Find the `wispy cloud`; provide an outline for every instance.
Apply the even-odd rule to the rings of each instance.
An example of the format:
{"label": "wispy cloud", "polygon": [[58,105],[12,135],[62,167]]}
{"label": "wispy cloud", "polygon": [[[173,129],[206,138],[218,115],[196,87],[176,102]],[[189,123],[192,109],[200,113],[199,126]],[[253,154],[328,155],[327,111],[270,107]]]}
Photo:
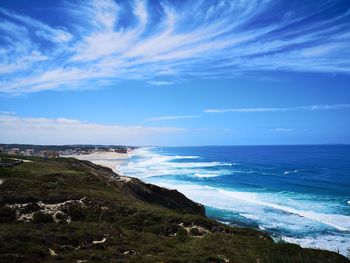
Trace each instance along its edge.
{"label": "wispy cloud", "polygon": [[148,84],[158,86],[172,85],[174,83],[170,81],[159,81],[153,80],[155,81],[148,81]]}
{"label": "wispy cloud", "polygon": [[204,110],[204,112],[209,113],[218,113],[237,112],[242,112],[246,113],[257,112],[273,112],[294,111],[310,111],[329,110],[346,109],[350,109],[350,104],[333,104],[331,105],[326,104],[322,105],[309,105],[305,106],[287,107],[277,107],[255,108],[240,108],[218,109],[208,109]]}
{"label": "wispy cloud", "polygon": [[280,128],[274,128],[270,129],[270,131],[275,132],[281,133],[290,132],[294,130],[289,128],[284,128],[278,127]]}
{"label": "wispy cloud", "polygon": [[63,28],[54,28],[40,21],[24,15],[20,15],[14,12],[1,8],[0,7],[0,12],[6,17],[10,18],[11,19],[15,22],[19,22],[21,25],[31,29],[35,31],[33,32],[39,37],[45,38],[45,39],[53,42],[58,43],[69,41],[73,38],[73,36]]}
{"label": "wispy cloud", "polygon": [[187,119],[192,119],[201,117],[198,115],[180,115],[178,116],[164,116],[148,118],[143,121],[145,121],[149,122],[166,121],[172,120]]}
{"label": "wispy cloud", "polygon": [[0,111],[0,115],[15,115],[16,113],[17,112],[11,111]]}
{"label": "wispy cloud", "polygon": [[200,77],[228,77],[249,71],[274,70],[300,71],[305,72],[350,73],[350,35],[348,29],[350,25],[350,10],[335,8],[346,0],[325,1],[321,4],[313,1],[306,2],[301,5],[284,5],[284,1],[254,0],[230,1],[159,1],[136,0],[132,1],[91,0],[82,2],[65,1],[59,9],[65,22],[58,25],[39,16],[33,17],[10,10],[0,8],[0,93],[18,94],[56,89],[96,88],[127,79],[141,79],[153,85],[166,85],[171,82],[166,79]]}
{"label": "wispy cloud", "polygon": [[75,144],[80,143],[84,144],[88,143],[95,144],[122,144],[139,145],[152,144],[159,142],[159,138],[185,132],[185,129],[172,127],[157,127],[135,126],[126,126],[110,124],[101,124],[88,122],[74,119],[62,118],[54,118],[20,117],[11,112],[0,112],[0,126],[1,142],[12,143],[10,142],[25,143],[48,144]]}

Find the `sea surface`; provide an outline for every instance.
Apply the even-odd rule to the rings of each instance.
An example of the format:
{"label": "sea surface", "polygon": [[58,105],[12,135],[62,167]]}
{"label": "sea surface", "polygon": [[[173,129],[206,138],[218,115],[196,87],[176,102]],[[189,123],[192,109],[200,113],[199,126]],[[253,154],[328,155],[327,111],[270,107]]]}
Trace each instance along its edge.
{"label": "sea surface", "polygon": [[132,152],[131,158],[121,162],[116,168],[121,174],[139,178],[147,182],[173,189],[177,189],[191,199],[205,205],[208,216],[224,223],[235,225],[252,227],[266,231],[277,240],[281,239],[290,242],[299,244],[304,247],[320,248],[335,251],[347,255],[350,244],[350,145],[323,145],[321,146],[229,146],[191,147],[162,147],[140,148]]}

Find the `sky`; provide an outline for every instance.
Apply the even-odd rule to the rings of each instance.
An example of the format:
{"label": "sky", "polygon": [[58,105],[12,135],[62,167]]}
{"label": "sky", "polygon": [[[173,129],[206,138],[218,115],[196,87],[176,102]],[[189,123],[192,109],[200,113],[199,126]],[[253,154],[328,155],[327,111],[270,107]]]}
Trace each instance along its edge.
{"label": "sky", "polygon": [[62,0],[55,1],[33,0],[1,0],[0,5],[0,143],[162,145],[245,145],[350,143],[350,4],[349,0],[295,1],[269,0],[190,0],[167,1],[153,0]]}

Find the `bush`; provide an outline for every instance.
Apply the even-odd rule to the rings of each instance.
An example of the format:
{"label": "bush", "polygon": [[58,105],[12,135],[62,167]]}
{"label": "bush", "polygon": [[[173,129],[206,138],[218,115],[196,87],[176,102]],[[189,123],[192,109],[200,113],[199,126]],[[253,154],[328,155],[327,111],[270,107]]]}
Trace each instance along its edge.
{"label": "bush", "polygon": [[180,228],[176,235],[176,238],[181,242],[186,241],[189,237],[189,236],[187,232],[184,228]]}
{"label": "bush", "polygon": [[198,228],[191,228],[190,230],[190,234],[193,236],[202,236],[202,234]]}
{"label": "bush", "polygon": [[40,208],[38,204],[36,203],[29,203],[26,205],[22,208],[21,207],[20,213],[32,213],[40,210]]}
{"label": "bush", "polygon": [[39,211],[33,214],[33,222],[36,223],[52,223],[53,221],[52,215]]}
{"label": "bush", "polygon": [[16,220],[16,210],[9,207],[1,207],[0,210],[0,223],[7,223],[12,222]]}
{"label": "bush", "polygon": [[84,220],[86,216],[86,212],[84,208],[82,208],[80,204],[73,204],[69,206],[68,211],[68,215],[71,217],[72,221],[82,221]]}
{"label": "bush", "polygon": [[212,256],[207,256],[209,257],[205,258],[204,262],[209,263],[225,263],[225,259],[224,261],[223,259]]}

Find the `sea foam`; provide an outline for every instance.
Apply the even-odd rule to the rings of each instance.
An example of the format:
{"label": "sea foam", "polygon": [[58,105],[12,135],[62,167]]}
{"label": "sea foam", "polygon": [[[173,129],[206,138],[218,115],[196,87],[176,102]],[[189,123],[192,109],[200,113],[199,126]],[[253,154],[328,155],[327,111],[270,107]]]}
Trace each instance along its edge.
{"label": "sea foam", "polygon": [[[182,155],[177,155],[171,156],[158,154],[151,151],[152,148],[141,148],[133,151],[130,157],[142,159],[138,161],[129,161],[128,165],[119,165],[115,168],[121,173],[131,176],[136,176],[142,178],[165,176],[186,176],[203,178],[216,177],[232,173],[223,167],[229,167],[235,164],[215,161],[209,162],[204,162],[198,161],[194,162],[189,160],[197,160],[200,156]],[[207,170],[215,167],[216,170]]]}
{"label": "sea foam", "polygon": [[237,199],[250,202],[256,204],[269,207],[289,213],[299,215],[299,216],[314,220],[319,222],[333,227],[341,231],[350,231],[350,216],[348,216],[337,214],[329,214],[319,213],[311,211],[306,211],[298,210],[294,208],[277,204],[265,202],[260,200],[256,198],[256,195],[250,193],[238,192],[233,192],[220,189],[217,189],[217,191],[224,194]]}

